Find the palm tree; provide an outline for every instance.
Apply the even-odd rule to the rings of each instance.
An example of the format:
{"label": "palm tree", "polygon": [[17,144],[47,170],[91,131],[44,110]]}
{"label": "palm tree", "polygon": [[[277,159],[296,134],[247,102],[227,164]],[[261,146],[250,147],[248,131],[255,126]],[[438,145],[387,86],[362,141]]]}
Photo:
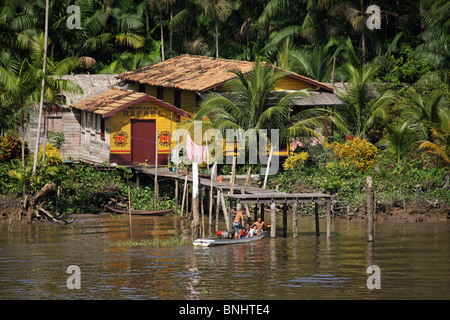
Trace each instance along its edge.
{"label": "palm tree", "polygon": [[362,64],[365,65],[366,63],[366,35],[365,37],[366,22],[367,20],[365,14],[364,1],[360,0],[358,5],[354,5],[349,2],[344,2],[336,5],[336,10],[344,16],[351,25],[353,30],[357,33],[361,33],[360,43],[362,51]]}
{"label": "palm tree", "polygon": [[284,72],[257,61],[253,70],[246,74],[239,71],[233,71],[236,77],[228,81],[226,85],[229,90],[224,94],[213,92],[209,93],[202,102],[193,120],[209,119],[203,123],[207,126],[220,130],[224,135],[227,129],[240,129],[244,131],[254,129],[258,132],[262,129],[279,129],[281,142],[288,142],[291,137],[305,135],[310,136],[319,135],[316,129],[322,126],[323,119],[316,110],[307,110],[291,115],[292,109],[291,99],[300,96],[309,96],[305,90],[288,93],[281,91],[273,91],[277,82],[287,74]]}
{"label": "palm tree", "polygon": [[[381,140],[377,145],[386,152],[394,157],[396,161],[396,166],[395,170],[398,174],[399,187],[399,191],[400,199],[402,196],[402,173],[405,169],[403,165],[405,161],[406,156],[413,150],[413,146],[415,141],[414,136],[414,132],[408,127],[408,123],[406,121],[395,126],[387,125],[386,127],[388,134],[386,138]],[[405,202],[403,198],[403,205],[405,209]]]}
{"label": "palm tree", "polygon": [[317,81],[322,82],[329,82],[331,78],[333,70],[333,61],[335,58],[338,51],[331,48],[333,44],[333,38],[327,45],[323,46],[319,45],[312,47],[306,46],[299,50],[293,52],[293,56],[296,60],[300,69],[294,71],[309,77]]}
{"label": "palm tree", "polygon": [[388,91],[381,95],[377,92],[374,86],[370,84],[377,71],[377,67],[368,65],[357,68],[350,64],[346,66],[349,77],[349,87],[343,92],[339,93],[345,104],[339,112],[346,122],[348,131],[356,137],[365,138],[373,126],[377,118],[386,120],[388,116],[388,106],[395,101],[396,97],[392,92]]}
{"label": "palm tree", "polygon": [[219,22],[224,22],[228,19],[231,14],[231,4],[229,0],[201,0],[201,6],[206,16],[213,20],[215,25],[215,52],[216,58],[219,58],[219,49],[218,30],[218,26]]}
{"label": "palm tree", "polygon": [[414,138],[414,133],[409,127],[409,123],[406,121],[395,126],[390,125],[386,125],[386,129],[388,133],[387,137],[381,140],[377,145],[386,152],[394,157],[396,161],[397,166],[401,165],[403,160],[405,159],[405,156],[413,150]]}
{"label": "palm tree", "polygon": [[443,0],[421,0],[420,3],[423,10],[422,18],[426,29],[418,36],[423,42],[415,48],[415,57],[427,61],[438,70],[427,75],[428,77],[435,78],[436,75],[448,82],[450,80],[449,76],[450,54],[450,38],[448,35],[448,27],[450,23],[450,2]]}
{"label": "palm tree", "polygon": [[163,15],[168,12],[170,8],[175,2],[175,0],[148,0],[148,4],[150,8],[151,11],[158,13],[161,33],[161,60],[163,61],[165,60],[164,39],[164,38]]}
{"label": "palm tree", "polygon": [[445,103],[444,94],[439,94],[429,99],[424,100],[421,94],[415,94],[409,102],[407,108],[402,114],[402,118],[406,119],[410,123],[410,127],[416,132],[422,140],[431,140],[431,129],[440,122],[439,111],[445,107]]}
{"label": "palm tree", "polygon": [[429,123],[431,135],[429,140],[420,142],[422,143],[419,146],[419,150],[423,150],[427,153],[431,154],[443,160],[446,164],[450,164],[450,109],[447,105],[447,107],[440,108],[437,112],[437,114],[439,121],[434,123]]}

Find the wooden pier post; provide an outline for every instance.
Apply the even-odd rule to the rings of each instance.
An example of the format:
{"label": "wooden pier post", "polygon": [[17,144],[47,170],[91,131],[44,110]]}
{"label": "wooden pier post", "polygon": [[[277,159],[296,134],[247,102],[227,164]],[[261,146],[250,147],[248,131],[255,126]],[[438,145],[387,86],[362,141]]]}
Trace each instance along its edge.
{"label": "wooden pier post", "polygon": [[283,237],[286,238],[287,236],[287,210],[288,208],[286,203],[284,203],[282,208],[283,214]]}
{"label": "wooden pier post", "polygon": [[216,203],[216,214],[215,227],[215,231],[218,232],[219,230],[219,222],[220,204],[220,189],[217,188]]}
{"label": "wooden pier post", "polygon": [[203,193],[203,188],[200,183],[199,186],[199,195],[198,199],[200,208],[201,220],[201,230],[202,238],[205,238],[205,232],[204,211]]}
{"label": "wooden pier post", "polygon": [[271,228],[270,237],[275,238],[276,236],[276,205],[275,203],[271,203]]}
{"label": "wooden pier post", "polygon": [[293,216],[293,238],[298,238],[298,212],[297,214],[298,205],[297,203],[293,203],[291,208]]}
{"label": "wooden pier post", "polygon": [[227,229],[227,231],[231,231],[231,224],[227,210],[223,193],[222,189],[220,192],[220,196],[221,200],[222,208],[225,220]]}
{"label": "wooden pier post", "polygon": [[329,238],[331,235],[331,202],[327,202],[326,205],[326,221],[327,219],[326,234],[327,238]]}
{"label": "wooden pier post", "polygon": [[[189,209],[189,182],[187,182],[186,185],[187,185],[186,196],[185,200],[186,200],[185,204],[186,208],[186,218],[190,218]],[[191,206],[191,211],[192,209],[192,204]]]}
{"label": "wooden pier post", "polygon": [[193,239],[196,239],[200,237],[200,231],[201,227],[200,222],[199,194],[201,191],[199,187],[198,164],[195,162],[192,163],[193,179],[193,185],[192,200],[193,216],[193,220],[191,225],[192,227],[192,235]]}
{"label": "wooden pier post", "polygon": [[236,156],[233,156],[232,171],[230,182],[231,185],[230,192],[228,193],[233,194],[234,192],[235,176],[236,172]]}
{"label": "wooden pier post", "polygon": [[210,190],[209,203],[208,202],[209,206],[209,230],[211,230],[212,226],[213,207],[214,198],[213,193],[213,181],[211,180]]}
{"label": "wooden pier post", "polygon": [[263,189],[267,188],[266,187],[268,176],[269,171],[272,158],[273,152],[273,145],[271,145],[271,147],[270,152],[267,164],[266,173],[264,179]]}
{"label": "wooden pier post", "polygon": [[[183,215],[184,208],[185,204],[185,200],[187,195],[187,181],[188,177],[186,175],[185,179],[183,192],[181,206],[180,217],[184,216]],[[187,217],[187,214],[186,215]]]}
{"label": "wooden pier post", "polygon": [[320,228],[319,224],[318,207],[318,203],[314,203],[315,207],[314,205],[315,222],[316,234],[317,237],[320,236]]}
{"label": "wooden pier post", "polygon": [[259,210],[258,204],[255,204],[254,211],[254,219],[256,222],[258,215],[258,208]]}
{"label": "wooden pier post", "polygon": [[373,207],[374,201],[374,189],[372,183],[372,177],[367,177],[366,185],[367,189],[367,234],[369,243],[374,241],[374,220],[373,213],[374,205]]}
{"label": "wooden pier post", "polygon": [[178,196],[179,190],[179,183],[178,179],[175,179],[175,214],[178,214],[178,200],[179,194]]}

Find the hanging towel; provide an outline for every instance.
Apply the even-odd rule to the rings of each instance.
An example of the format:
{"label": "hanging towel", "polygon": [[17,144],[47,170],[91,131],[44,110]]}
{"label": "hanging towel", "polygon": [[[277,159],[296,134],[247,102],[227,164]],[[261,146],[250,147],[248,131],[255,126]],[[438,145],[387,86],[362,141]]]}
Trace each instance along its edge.
{"label": "hanging towel", "polygon": [[205,153],[207,149],[207,146],[198,145],[194,143],[195,142],[191,139],[190,135],[186,135],[186,145],[187,155],[190,161],[193,162],[199,163],[199,164],[204,162],[205,157]]}

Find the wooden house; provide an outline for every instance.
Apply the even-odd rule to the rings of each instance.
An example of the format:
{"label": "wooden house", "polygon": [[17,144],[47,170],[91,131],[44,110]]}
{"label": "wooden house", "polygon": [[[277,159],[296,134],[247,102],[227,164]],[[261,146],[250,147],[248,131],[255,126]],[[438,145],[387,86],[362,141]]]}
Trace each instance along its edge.
{"label": "wooden house", "polygon": [[[250,62],[189,55],[181,55],[159,63],[117,75],[70,75],[63,77],[80,85],[84,91],[84,95],[66,95],[66,103],[55,112],[46,114],[42,130],[50,129],[64,133],[67,141],[62,150],[63,157],[96,163],[109,162],[123,165],[145,163],[154,164],[156,151],[159,164],[167,164],[171,145],[170,140],[172,132],[177,129],[179,123],[194,116],[203,95],[211,91],[227,93],[224,84],[236,75],[229,70],[239,70],[244,73],[252,71],[255,63]],[[299,90],[307,88],[312,90],[309,98],[300,98],[293,100],[294,111],[313,106],[332,107],[342,105],[342,101],[334,94],[334,87],[288,71],[287,75],[278,82],[275,90]],[[33,149],[36,123],[31,121],[27,133],[29,144]]]}
{"label": "wooden house", "polygon": [[[81,110],[81,135],[80,140],[81,152],[85,151],[90,154],[97,149],[98,155],[103,153],[103,161],[120,164],[136,164],[143,163],[154,164],[156,152],[158,153],[158,164],[167,164],[170,150],[170,135],[182,117],[191,118],[190,114],[166,102],[144,93],[118,88],[110,88],[110,89],[85,100],[71,105],[71,108]],[[93,144],[91,140],[96,140],[97,131],[100,136],[100,143]]]}
{"label": "wooden house", "polygon": [[[231,70],[239,70],[243,73],[247,73],[253,70],[254,62],[223,59],[201,56],[196,56],[184,54],[152,65],[120,74],[117,78],[123,80],[129,88],[158,98],[180,109],[187,111],[193,116],[203,95],[211,91],[226,94],[227,90],[224,85],[230,80],[236,76]],[[344,104],[334,93],[334,87],[297,74],[286,70],[286,75],[276,85],[275,90],[293,91],[305,89],[311,89],[309,98],[297,98],[292,101],[294,113],[309,107],[333,107]],[[278,151],[278,155],[288,155],[290,148]]]}

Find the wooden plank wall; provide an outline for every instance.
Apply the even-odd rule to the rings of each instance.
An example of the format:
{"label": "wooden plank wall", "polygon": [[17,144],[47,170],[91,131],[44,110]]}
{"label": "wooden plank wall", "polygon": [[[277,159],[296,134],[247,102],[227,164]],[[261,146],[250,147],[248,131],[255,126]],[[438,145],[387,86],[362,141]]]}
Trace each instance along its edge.
{"label": "wooden plank wall", "polygon": [[80,153],[80,159],[88,162],[101,163],[105,161],[109,162],[110,158],[109,119],[105,120],[105,138],[101,139],[101,116],[90,112],[81,111],[81,120]]}

